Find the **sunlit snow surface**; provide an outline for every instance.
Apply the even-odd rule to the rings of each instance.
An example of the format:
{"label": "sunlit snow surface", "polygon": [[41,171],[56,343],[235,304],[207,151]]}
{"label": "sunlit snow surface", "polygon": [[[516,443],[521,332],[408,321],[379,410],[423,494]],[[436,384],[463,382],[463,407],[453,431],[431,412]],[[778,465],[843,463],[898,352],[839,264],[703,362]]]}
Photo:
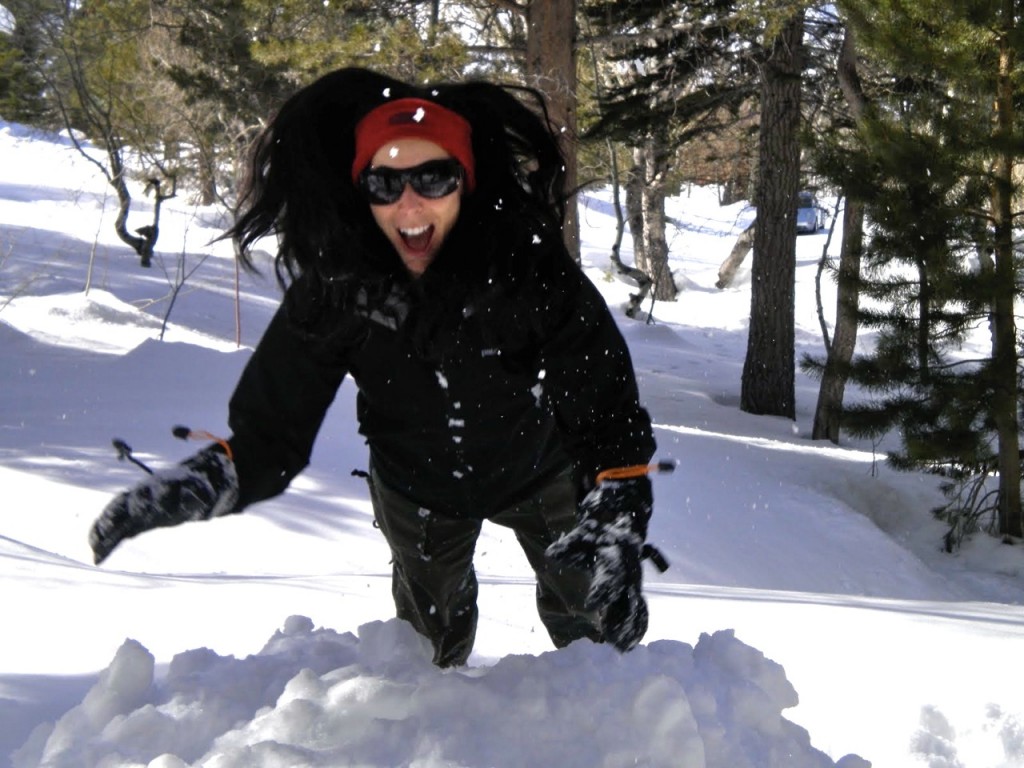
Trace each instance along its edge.
{"label": "sunlit snow surface", "polygon": [[[321,433],[311,466],[285,495],[232,518],[156,531],[123,544],[100,569],[92,566],[85,534],[110,495],[141,479],[139,468],[118,461],[109,441],[122,437],[149,466],[171,465],[198,448],[171,438],[176,423],[223,432],[231,389],[279,299],[271,271],[237,280],[229,243],[214,242],[224,221],[220,213],[176,198],[164,206],[156,266],[145,271],[113,235],[113,200],[95,169],[61,139],[0,122],[0,484],[6,490],[0,528],[0,583],[8,608],[0,638],[0,766],[118,766],[587,766],[845,766],[905,766],[1000,768],[1024,765],[1024,670],[1018,662],[1024,636],[1024,548],[979,536],[952,558],[939,550],[943,528],[927,511],[941,500],[934,478],[892,473],[883,463],[884,448],[850,441],[838,447],[808,440],[817,386],[798,374],[797,421],[747,415],[737,408],[750,299],[748,263],[726,291],[716,289],[717,270],[753,211],[741,204],[721,208],[711,190],[693,189],[670,201],[672,266],[682,290],[677,303],[653,305],[652,324],[624,319],[621,308],[632,288],[610,273],[608,255],[615,228],[606,192],[586,196],[581,203],[585,267],[621,322],[656,429],[660,457],[679,460],[676,474],[657,478],[651,538],[673,563],[668,573],[646,572],[652,623],[645,644],[626,657],[587,642],[553,652],[533,606],[533,577],[510,532],[487,524],[477,549],[481,618],[476,650],[464,670],[435,670],[422,640],[393,617],[388,550],[374,528],[365,485],[351,470],[365,468],[365,447],[354,426],[354,387],[345,383]],[[813,283],[826,234],[800,237],[797,248],[797,353],[822,351]],[[183,253],[185,270],[199,266],[166,314]],[[131,226],[147,224],[151,203],[138,191]],[[825,317],[833,317],[834,289],[824,283]]]}

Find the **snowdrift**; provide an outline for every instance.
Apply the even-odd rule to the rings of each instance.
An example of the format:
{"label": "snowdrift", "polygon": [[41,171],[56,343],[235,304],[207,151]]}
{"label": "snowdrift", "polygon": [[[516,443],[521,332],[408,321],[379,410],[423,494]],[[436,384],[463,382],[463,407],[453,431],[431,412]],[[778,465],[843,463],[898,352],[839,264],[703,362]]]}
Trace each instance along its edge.
{"label": "snowdrift", "polygon": [[[276,768],[280,766],[380,766],[530,768],[553,766],[685,768],[822,768],[837,765],[811,745],[807,731],[783,718],[782,711],[797,704],[797,694],[779,665],[726,630],[702,636],[695,647],[677,641],[659,640],[622,657],[609,647],[582,641],[568,648],[543,654],[507,656],[492,666],[439,671],[431,663],[430,645],[401,620],[362,625],[357,635],[315,628],[308,618],[293,615],[258,654],[240,660],[200,648],[178,654],[158,681],[152,655],[136,641],[127,640],[82,702],[54,724],[41,726],[14,756],[14,768],[49,766],[181,768],[190,764],[223,768]],[[867,762],[851,756],[839,761],[842,768],[862,768]]]}

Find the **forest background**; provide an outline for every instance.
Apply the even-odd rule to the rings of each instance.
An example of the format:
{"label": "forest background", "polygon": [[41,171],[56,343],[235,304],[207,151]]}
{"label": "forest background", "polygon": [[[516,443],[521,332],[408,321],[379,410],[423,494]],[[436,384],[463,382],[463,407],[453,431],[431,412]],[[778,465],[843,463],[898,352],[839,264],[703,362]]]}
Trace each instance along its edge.
{"label": "forest background", "polygon": [[[487,79],[536,87],[548,97],[551,121],[565,140],[569,199],[586,186],[612,186],[620,226],[614,252],[616,267],[638,284],[627,313],[640,316],[644,300],[682,301],[668,262],[665,199],[687,184],[716,185],[723,203],[750,198],[758,214],[720,270],[720,287],[726,287],[738,261],[750,256],[753,291],[739,407],[746,412],[794,418],[796,365],[821,377],[813,438],[838,443],[843,434],[880,439],[895,432],[901,439],[887,457],[895,467],[931,471],[945,478],[946,503],[934,512],[949,522],[948,550],[979,530],[1017,544],[1024,535],[1019,429],[1022,395],[1017,311],[1021,289],[1021,160],[1024,155],[1021,9],[1015,0],[847,0],[829,4],[782,0],[255,0],[4,0],[0,16],[0,117],[86,139],[105,149],[105,161],[96,161],[120,203],[116,232],[148,268],[160,235],[161,202],[183,194],[233,210],[237,175],[252,139],[290,92],[339,66],[368,66],[412,81]],[[831,217],[843,217],[841,256],[833,263],[824,247],[819,278],[839,281],[834,323],[822,319],[823,354],[797,360],[793,341],[797,193],[809,189],[836,201]],[[142,179],[150,201],[144,221],[134,209],[128,181]],[[963,340],[981,331],[990,338],[989,354],[965,358]],[[617,248],[628,229],[633,238],[635,263],[622,263]],[[569,248],[578,250],[578,224],[570,217],[564,233]],[[846,403],[847,386],[859,396]]]}

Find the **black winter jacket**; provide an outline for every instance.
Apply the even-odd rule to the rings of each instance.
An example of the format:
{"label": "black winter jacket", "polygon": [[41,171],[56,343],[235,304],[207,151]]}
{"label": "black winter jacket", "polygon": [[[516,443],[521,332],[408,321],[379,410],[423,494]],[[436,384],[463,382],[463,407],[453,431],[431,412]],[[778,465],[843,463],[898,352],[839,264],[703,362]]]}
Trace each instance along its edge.
{"label": "black winter jacket", "polygon": [[323,418],[346,374],[356,382],[359,429],[368,442],[373,467],[386,484],[425,508],[458,517],[485,518],[526,497],[559,472],[572,466],[582,490],[602,468],[648,463],[655,449],[649,417],[640,404],[628,349],[601,295],[577,268],[563,287],[573,298],[558,315],[544,319],[530,344],[514,350],[487,344],[473,326],[480,318],[467,316],[451,345],[436,360],[420,353],[403,326],[350,310],[335,310],[333,334],[303,333],[289,318],[287,300],[274,317],[243,374],[230,403],[231,440],[242,493],[238,508],[280,493],[307,464]]}

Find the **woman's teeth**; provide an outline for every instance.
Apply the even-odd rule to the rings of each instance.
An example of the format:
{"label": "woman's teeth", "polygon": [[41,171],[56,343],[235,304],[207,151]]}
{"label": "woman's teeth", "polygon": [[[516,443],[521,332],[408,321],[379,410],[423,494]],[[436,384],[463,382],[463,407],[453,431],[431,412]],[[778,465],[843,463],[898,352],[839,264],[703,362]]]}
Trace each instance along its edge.
{"label": "woman's teeth", "polygon": [[399,229],[399,233],[407,247],[414,251],[424,251],[429,245],[432,237],[433,225],[424,225],[424,226],[406,229]]}

